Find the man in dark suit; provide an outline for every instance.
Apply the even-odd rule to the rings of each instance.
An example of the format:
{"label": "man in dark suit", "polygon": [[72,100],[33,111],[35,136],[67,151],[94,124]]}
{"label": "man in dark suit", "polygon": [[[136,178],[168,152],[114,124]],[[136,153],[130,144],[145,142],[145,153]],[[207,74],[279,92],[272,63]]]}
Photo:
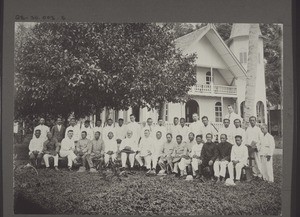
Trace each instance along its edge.
{"label": "man in dark suit", "polygon": [[53,126],[51,130],[51,132],[53,136],[54,139],[55,137],[60,144],[63,138],[64,138],[65,132],[65,128],[62,124],[62,120],[59,116],[59,118],[57,118],[56,125]]}

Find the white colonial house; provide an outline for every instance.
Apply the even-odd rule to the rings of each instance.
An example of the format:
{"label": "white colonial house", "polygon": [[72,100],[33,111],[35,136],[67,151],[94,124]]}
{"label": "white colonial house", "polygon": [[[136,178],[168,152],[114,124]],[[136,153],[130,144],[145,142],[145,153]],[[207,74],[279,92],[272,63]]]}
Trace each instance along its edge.
{"label": "white colonial house", "polygon": [[[167,126],[172,123],[174,117],[182,117],[186,118],[187,123],[192,122],[192,114],[197,113],[200,117],[207,116],[212,123],[218,128],[222,125],[222,120],[227,113],[227,105],[232,105],[237,113],[243,117],[243,108],[245,101],[245,93],[247,73],[247,68],[249,37],[250,24],[233,24],[230,37],[225,43],[211,23],[206,26],[179,38],[175,42],[177,47],[185,54],[189,54],[196,53],[197,57],[196,62],[196,72],[197,84],[190,89],[189,94],[192,99],[185,103],[168,103],[164,105],[164,114],[163,118]],[[265,123],[267,122],[265,74],[265,65],[263,45],[263,35],[260,33],[258,48],[259,48],[258,56],[257,77],[255,99],[258,122]],[[124,118],[126,124],[129,120],[129,114],[134,113],[138,122],[144,122],[151,116],[155,123],[158,117],[158,111],[154,110],[149,112],[146,108],[131,108],[126,111],[113,111],[104,110],[101,114],[101,119],[105,121],[105,117],[109,116],[116,121],[119,118]]]}

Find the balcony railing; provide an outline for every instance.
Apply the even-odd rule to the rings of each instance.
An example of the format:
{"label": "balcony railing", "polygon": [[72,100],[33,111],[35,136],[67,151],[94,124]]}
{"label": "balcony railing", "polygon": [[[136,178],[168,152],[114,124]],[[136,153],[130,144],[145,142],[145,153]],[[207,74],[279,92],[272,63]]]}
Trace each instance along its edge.
{"label": "balcony railing", "polygon": [[202,95],[211,94],[228,95],[237,95],[237,87],[235,86],[214,85],[209,84],[197,84],[193,86],[189,92],[191,94],[204,94]]}

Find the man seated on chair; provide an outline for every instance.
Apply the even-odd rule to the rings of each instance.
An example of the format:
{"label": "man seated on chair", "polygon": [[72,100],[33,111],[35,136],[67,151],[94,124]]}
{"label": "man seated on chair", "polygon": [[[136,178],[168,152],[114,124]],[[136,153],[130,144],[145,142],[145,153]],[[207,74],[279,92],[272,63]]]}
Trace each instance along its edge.
{"label": "man seated on chair", "polygon": [[[97,167],[101,168],[103,164],[104,160],[104,151],[105,149],[104,145],[104,141],[100,138],[101,134],[99,131],[96,131],[94,135],[94,139],[91,142],[91,147],[88,151],[87,160],[90,168],[90,172],[97,172]],[[95,167],[94,162],[95,161],[97,161],[97,165]]]}
{"label": "man seated on chair", "polygon": [[234,180],[234,167],[236,171],[236,178],[235,176],[236,183],[239,183],[241,178],[242,170],[243,167],[247,166],[248,154],[248,148],[244,145],[242,145],[242,138],[240,135],[236,135],[238,136],[235,136],[235,143],[237,144],[233,145],[231,152],[230,161],[230,162],[228,165],[228,169],[231,181],[232,180]]}
{"label": "man seated on chair", "polygon": [[181,177],[183,177],[187,175],[186,167],[188,167],[188,169],[191,173],[192,171],[191,164],[192,158],[191,154],[192,148],[196,143],[194,137],[195,139],[195,136],[193,132],[190,132],[188,135],[189,140],[188,141],[186,144],[186,151],[182,157],[179,163],[178,164],[179,170],[180,168]]}
{"label": "man seated on chair", "polygon": [[225,134],[221,134],[220,137],[220,143],[216,146],[217,152],[217,158],[215,162],[214,163],[214,174],[217,180],[216,179],[217,182],[224,181],[225,181],[226,169],[228,164],[230,160],[231,151],[232,145],[231,143],[227,142],[227,135]]}
{"label": "man seated on chair", "polygon": [[69,130],[67,133],[67,137],[65,138],[61,141],[60,156],[63,157],[67,157],[68,161],[68,169],[71,170],[72,170],[73,163],[76,158],[76,156],[74,152],[75,150],[75,143],[73,139],[73,130]]}
{"label": "man seated on chair", "polygon": [[173,152],[171,156],[172,156],[173,168],[173,172],[176,178],[177,175],[178,177],[178,165],[183,156],[186,154],[187,150],[186,146],[186,142],[182,142],[182,138],[184,138],[180,135],[177,135],[176,138],[177,143],[174,147],[174,148]]}
{"label": "man seated on chair", "polygon": [[213,141],[212,143],[212,134],[210,133],[209,132],[206,136],[206,144],[205,142],[201,151],[199,171],[200,179],[201,182],[203,182],[203,174],[204,170],[207,171],[208,177],[209,178],[211,178],[211,180],[214,180],[213,175],[213,164],[217,157],[217,152],[216,145]]}
{"label": "man seated on chair", "polygon": [[128,129],[126,136],[126,138],[121,141],[120,147],[119,149],[121,153],[121,158],[122,166],[121,170],[123,170],[124,171],[126,167],[127,159],[129,159],[130,167],[129,165],[129,170],[131,170],[134,166],[135,156],[138,149],[138,142],[136,141],[136,137],[133,136],[133,131],[129,130]]}
{"label": "man seated on chair", "polygon": [[49,169],[49,158],[53,158],[54,160],[54,166],[55,170],[59,170],[58,167],[58,159],[59,147],[60,149],[57,139],[53,138],[52,133],[48,132],[47,135],[47,139],[43,144],[43,151],[44,155],[43,158],[47,169],[48,167]]}
{"label": "man seated on chair", "polygon": [[111,160],[113,164],[117,160],[117,156],[119,152],[118,150],[118,146],[117,141],[112,137],[114,137],[114,133],[112,132],[108,132],[108,135],[103,135],[106,136],[107,136],[108,139],[105,139],[104,142],[105,148],[104,153],[104,158],[105,166],[109,166],[108,165],[110,161]]}
{"label": "man seated on chair", "polygon": [[200,177],[199,171],[200,159],[201,153],[203,146],[203,144],[202,135],[197,135],[196,138],[196,144],[193,145],[191,153],[192,159],[191,165],[192,165],[193,176],[197,179],[201,178]]}
{"label": "man seated on chair", "polygon": [[33,137],[30,142],[29,147],[29,158],[32,166],[39,168],[41,167],[41,163],[43,156],[43,152],[42,154],[43,148],[44,138],[41,137],[41,131],[40,129],[36,129]]}
{"label": "man seated on chair", "polygon": [[[146,128],[145,130],[144,128],[144,136],[141,138],[139,146],[138,153],[136,156],[136,158],[142,168],[143,167],[145,166],[148,171],[147,170],[147,174],[148,174],[154,171],[151,165],[152,157],[152,156],[154,153],[154,145],[155,141],[154,140],[150,135],[150,130]],[[145,162],[145,164],[142,162],[143,158]]]}
{"label": "man seated on chair", "polygon": [[159,175],[165,175],[167,170],[167,174],[168,172],[168,166],[170,167],[171,171],[173,171],[172,156],[171,156],[173,152],[175,144],[172,140],[172,134],[170,133],[169,132],[166,136],[167,141],[164,143],[161,151],[160,156],[158,163],[161,168],[160,172],[159,170]]}
{"label": "man seated on chair", "polygon": [[77,156],[77,158],[75,160],[77,163],[81,161],[82,161],[82,165],[79,169],[78,172],[85,172],[86,170],[87,162],[87,158],[88,152],[91,147],[91,140],[87,139],[87,133],[86,131],[82,131],[81,134],[81,139],[77,142],[76,147],[75,153]]}
{"label": "man seated on chair", "polygon": [[165,143],[165,138],[162,138],[162,134],[163,135],[161,131],[156,131],[156,138],[153,140],[155,141],[154,146],[154,152],[152,156],[152,160],[153,170],[156,174],[156,169],[158,161],[160,157],[163,147],[164,141]]}

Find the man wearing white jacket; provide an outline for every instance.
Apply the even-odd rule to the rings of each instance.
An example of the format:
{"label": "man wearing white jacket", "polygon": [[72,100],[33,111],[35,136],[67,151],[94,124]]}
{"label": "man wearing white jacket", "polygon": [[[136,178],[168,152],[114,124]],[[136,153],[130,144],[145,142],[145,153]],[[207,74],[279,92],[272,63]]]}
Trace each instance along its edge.
{"label": "man wearing white jacket", "polygon": [[242,168],[247,165],[248,155],[248,150],[246,146],[244,145],[242,145],[242,137],[239,135],[238,134],[235,138],[235,140],[236,144],[232,146],[231,152],[230,161],[228,165],[228,169],[231,181],[232,180],[234,180],[234,167],[236,171],[236,176],[235,178],[237,183],[241,182],[240,181],[241,176]]}
{"label": "man wearing white jacket", "polygon": [[69,130],[67,133],[67,137],[62,140],[61,143],[60,153],[59,153],[61,157],[67,157],[68,161],[68,169],[71,170],[73,165],[73,163],[77,156],[76,156],[74,152],[75,150],[75,143],[73,139],[73,130]]}
{"label": "man wearing white jacket", "polygon": [[42,154],[43,148],[44,138],[41,137],[41,131],[40,129],[36,129],[34,133],[34,135],[30,142],[29,147],[29,155],[30,161],[32,165],[38,168],[41,166],[41,162],[43,157],[43,152]]}
{"label": "man wearing white jacket", "polygon": [[156,132],[156,137],[154,141],[155,141],[154,146],[154,152],[152,156],[152,163],[153,171],[157,170],[156,169],[156,168],[159,158],[161,155],[163,148],[164,142],[165,144],[165,139],[163,139],[161,130]]}
{"label": "man wearing white jacket", "polygon": [[112,132],[108,132],[108,139],[105,139],[104,142],[105,151],[104,149],[105,154],[104,157],[105,165],[108,165],[110,159],[114,162],[117,158],[118,150],[118,146],[117,141],[112,137],[114,137],[114,133]]}
{"label": "man wearing white jacket", "polygon": [[153,153],[154,155],[154,145],[155,141],[151,136],[150,138],[150,133],[149,129],[145,129],[144,132],[144,136],[141,138],[139,147],[138,151],[140,152],[136,155],[136,158],[140,165],[141,166],[143,167],[144,165],[142,158],[144,159],[146,168],[148,169],[147,173],[150,173],[152,170],[151,164],[152,158]]}
{"label": "man wearing white jacket", "polygon": [[261,165],[261,169],[262,175],[264,180],[270,182],[274,182],[273,169],[273,154],[275,147],[275,142],[273,136],[268,133],[268,128],[266,124],[264,124],[261,126],[261,130],[263,134],[263,135],[261,139],[261,149],[259,155],[260,153]]}
{"label": "man wearing white jacket", "polygon": [[136,137],[133,136],[133,132],[130,130],[128,130],[127,133],[126,138],[122,140],[119,150],[121,151],[121,155],[122,169],[125,169],[127,160],[127,158],[129,159],[130,167],[130,169],[133,168],[135,159],[135,156],[138,149],[138,142],[136,141]]}

